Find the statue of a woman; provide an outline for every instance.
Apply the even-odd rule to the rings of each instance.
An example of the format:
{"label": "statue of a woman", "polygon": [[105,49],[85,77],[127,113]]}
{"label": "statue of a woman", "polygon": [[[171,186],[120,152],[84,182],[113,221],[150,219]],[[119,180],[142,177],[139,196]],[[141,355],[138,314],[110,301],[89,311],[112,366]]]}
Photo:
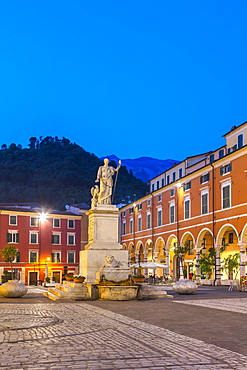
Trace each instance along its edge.
{"label": "statue of a woman", "polygon": [[104,165],[99,167],[97,175],[97,178],[95,182],[100,182],[100,189],[98,195],[98,204],[103,204],[110,205],[112,200],[112,193],[113,181],[112,176],[113,178],[114,173],[118,171],[121,165],[121,161],[120,160],[117,168],[111,167],[113,166],[108,166],[109,161],[106,157],[104,160]]}

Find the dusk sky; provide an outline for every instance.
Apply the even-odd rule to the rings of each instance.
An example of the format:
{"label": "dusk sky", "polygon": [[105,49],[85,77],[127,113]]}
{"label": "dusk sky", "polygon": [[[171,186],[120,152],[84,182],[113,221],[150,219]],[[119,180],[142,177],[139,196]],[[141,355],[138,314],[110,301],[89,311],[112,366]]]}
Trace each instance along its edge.
{"label": "dusk sky", "polygon": [[188,0],[167,1],[163,0],[95,0],[91,1],[77,0],[5,0],[1,2],[0,19],[0,67],[0,114],[1,126],[0,145],[15,143],[27,148],[30,137],[51,136],[66,137],[99,157],[114,154],[123,159],[145,156],[161,159],[173,158],[177,160],[216,149],[224,144],[223,136],[234,125],[238,126],[247,120],[246,102],[247,98],[247,30],[246,26],[247,0],[230,1]]}

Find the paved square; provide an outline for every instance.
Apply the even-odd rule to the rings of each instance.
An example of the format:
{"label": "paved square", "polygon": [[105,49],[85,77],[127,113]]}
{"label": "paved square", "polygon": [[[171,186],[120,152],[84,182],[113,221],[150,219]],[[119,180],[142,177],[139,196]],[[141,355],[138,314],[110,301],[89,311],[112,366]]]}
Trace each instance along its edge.
{"label": "paved square", "polygon": [[178,370],[234,369],[239,370],[247,369],[247,357],[243,355],[182,335],[160,327],[129,318],[119,314],[82,302],[36,304],[0,304],[0,324],[1,330],[0,335],[1,349],[0,353],[1,361],[0,369],[13,369],[17,370],[26,369],[40,370],[53,369],[79,369],[96,370],[105,369],[109,370],[122,369],[128,370],[141,369],[159,370],[163,369]]}

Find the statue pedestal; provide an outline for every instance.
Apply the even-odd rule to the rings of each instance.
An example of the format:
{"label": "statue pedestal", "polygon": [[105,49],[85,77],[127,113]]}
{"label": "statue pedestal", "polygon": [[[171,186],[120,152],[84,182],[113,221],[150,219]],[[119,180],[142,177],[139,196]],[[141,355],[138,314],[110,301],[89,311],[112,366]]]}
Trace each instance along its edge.
{"label": "statue pedestal", "polygon": [[85,250],[80,251],[80,274],[86,277],[88,283],[95,283],[96,279],[96,274],[105,263],[105,256],[110,255],[114,256],[115,259],[126,264],[128,263],[128,251],[122,249],[122,246],[119,242],[119,211],[115,205],[103,205],[101,204],[87,212],[88,218],[88,243],[85,247]]}

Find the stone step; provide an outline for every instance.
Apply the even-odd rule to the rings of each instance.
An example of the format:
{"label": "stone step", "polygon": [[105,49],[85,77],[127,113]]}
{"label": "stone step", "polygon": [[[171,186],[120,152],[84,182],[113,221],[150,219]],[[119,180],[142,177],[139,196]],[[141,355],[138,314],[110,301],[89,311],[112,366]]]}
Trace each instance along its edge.
{"label": "stone step", "polygon": [[173,298],[173,296],[172,295],[168,295],[167,292],[164,287],[161,287],[144,285],[143,287],[142,285],[138,291],[137,299],[150,299],[167,298]]}
{"label": "stone step", "polygon": [[56,288],[48,288],[48,291],[42,294],[48,298],[53,300],[62,299],[67,300],[65,299],[82,300],[87,300],[91,299],[91,298],[86,285],[85,284],[77,283],[73,283],[73,282],[69,284],[56,284]]}
{"label": "stone step", "polygon": [[55,301],[59,298],[58,297],[51,293],[47,291],[46,290],[43,294],[43,296],[44,296],[51,300]]}

